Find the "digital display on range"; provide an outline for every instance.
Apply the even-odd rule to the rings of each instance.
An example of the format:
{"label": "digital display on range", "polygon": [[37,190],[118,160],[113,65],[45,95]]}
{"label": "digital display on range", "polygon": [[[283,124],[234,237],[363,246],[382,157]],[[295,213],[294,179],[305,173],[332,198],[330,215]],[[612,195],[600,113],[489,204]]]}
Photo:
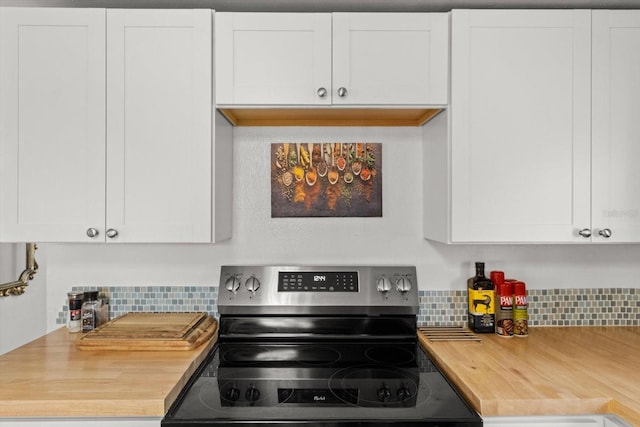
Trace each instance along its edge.
{"label": "digital display on range", "polygon": [[278,283],[278,292],[358,292],[359,288],[358,277],[358,272],[301,272],[279,272]]}

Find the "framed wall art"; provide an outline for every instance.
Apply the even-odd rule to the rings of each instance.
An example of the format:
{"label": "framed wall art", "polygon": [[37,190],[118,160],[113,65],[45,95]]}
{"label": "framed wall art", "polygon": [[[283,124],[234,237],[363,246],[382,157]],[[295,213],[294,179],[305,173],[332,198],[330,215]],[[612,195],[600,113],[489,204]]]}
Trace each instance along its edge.
{"label": "framed wall art", "polygon": [[382,168],[381,143],[357,142],[359,143],[279,143],[271,145],[271,193],[271,217],[382,217]]}

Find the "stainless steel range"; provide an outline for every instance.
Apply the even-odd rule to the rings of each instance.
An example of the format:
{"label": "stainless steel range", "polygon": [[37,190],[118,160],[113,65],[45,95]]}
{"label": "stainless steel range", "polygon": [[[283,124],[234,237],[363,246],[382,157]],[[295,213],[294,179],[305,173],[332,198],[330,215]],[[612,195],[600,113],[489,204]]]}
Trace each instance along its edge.
{"label": "stainless steel range", "polygon": [[209,356],[191,379],[162,422],[162,426],[307,426],[405,426],[482,427],[482,420],[466,403],[418,345],[416,331],[418,307],[416,267],[404,266],[222,266],[218,306],[220,316],[219,339]]}

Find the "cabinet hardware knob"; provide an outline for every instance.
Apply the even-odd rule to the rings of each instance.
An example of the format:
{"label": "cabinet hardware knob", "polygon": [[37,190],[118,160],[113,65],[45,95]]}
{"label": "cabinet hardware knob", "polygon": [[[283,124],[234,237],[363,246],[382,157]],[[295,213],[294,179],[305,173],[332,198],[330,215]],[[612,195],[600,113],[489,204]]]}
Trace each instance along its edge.
{"label": "cabinet hardware knob", "polygon": [[605,228],[600,230],[599,230],[598,234],[603,237],[605,238],[609,238],[612,236],[612,232],[609,228]]}
{"label": "cabinet hardware knob", "polygon": [[114,229],[108,229],[106,232],[107,237],[111,238],[112,239],[117,237],[118,235],[118,231]]}
{"label": "cabinet hardware knob", "polygon": [[340,87],[337,92],[339,97],[343,98],[346,97],[348,92],[346,88],[342,87]]}
{"label": "cabinet hardware knob", "polygon": [[86,232],[87,236],[91,238],[94,238],[98,236],[99,235],[99,231],[95,228],[88,228]]}
{"label": "cabinet hardware knob", "polygon": [[590,229],[586,228],[582,229],[577,233],[581,236],[585,238],[590,238],[592,233]]}
{"label": "cabinet hardware knob", "polygon": [[328,93],[326,88],[322,87],[321,87],[317,90],[317,94],[320,98],[324,98],[327,94]]}

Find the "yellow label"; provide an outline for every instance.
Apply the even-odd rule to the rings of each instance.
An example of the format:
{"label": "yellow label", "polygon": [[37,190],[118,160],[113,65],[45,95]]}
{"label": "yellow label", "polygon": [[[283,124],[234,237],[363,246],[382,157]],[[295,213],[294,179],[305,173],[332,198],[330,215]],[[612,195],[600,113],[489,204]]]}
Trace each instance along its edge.
{"label": "yellow label", "polygon": [[469,300],[468,302],[469,312],[476,315],[489,314],[495,314],[495,294],[494,290],[476,290],[469,288],[468,293]]}
{"label": "yellow label", "polygon": [[517,320],[527,320],[528,318],[528,311],[526,306],[523,308],[519,308],[517,305],[513,311],[513,315],[514,321]]}

